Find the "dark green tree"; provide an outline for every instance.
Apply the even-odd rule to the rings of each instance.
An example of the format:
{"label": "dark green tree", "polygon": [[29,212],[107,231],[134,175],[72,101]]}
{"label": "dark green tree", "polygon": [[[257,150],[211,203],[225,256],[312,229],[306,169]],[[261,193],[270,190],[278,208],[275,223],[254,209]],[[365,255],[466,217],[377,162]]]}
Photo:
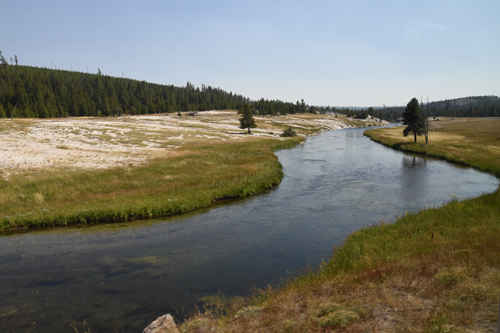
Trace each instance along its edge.
{"label": "dark green tree", "polygon": [[301,100],[300,109],[300,113],[306,113],[307,111],[307,109],[304,99]]}
{"label": "dark green tree", "polygon": [[425,126],[424,122],[424,118],[421,116],[419,104],[418,100],[416,98],[412,98],[410,102],[407,105],[402,115],[402,124],[408,126],[403,130],[403,134],[406,138],[412,132],[414,136],[414,142],[417,143],[417,135],[421,136],[424,134]]}
{"label": "dark green tree", "polygon": [[8,62],[7,62],[2,54],[1,50],[0,52],[0,64],[4,65],[8,65]]}
{"label": "dark green tree", "polygon": [[248,103],[245,103],[242,110],[242,116],[239,121],[240,121],[240,128],[243,129],[248,129],[248,134],[251,134],[251,128],[256,128],[257,126],[253,117],[253,116],[252,112]]}
{"label": "dark green tree", "polygon": [[288,128],[284,130],[282,134],[279,136],[284,137],[292,137],[297,136],[297,134],[295,130],[291,127],[288,127]]}

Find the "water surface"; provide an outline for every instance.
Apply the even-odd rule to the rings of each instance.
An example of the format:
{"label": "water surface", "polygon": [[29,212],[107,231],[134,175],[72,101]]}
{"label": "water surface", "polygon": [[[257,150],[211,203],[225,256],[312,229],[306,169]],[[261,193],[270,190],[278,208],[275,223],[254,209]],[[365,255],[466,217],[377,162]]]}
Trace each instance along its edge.
{"label": "water surface", "polygon": [[254,197],[167,219],[81,228],[62,228],[0,237],[0,332],[66,332],[91,328],[93,332],[139,332],[158,316],[168,313],[176,315],[178,319],[211,297],[221,295],[226,297],[247,296],[253,287],[261,288],[299,273],[308,266],[315,267],[330,256],[332,247],[340,244],[349,232],[382,220],[393,221],[402,214],[449,201],[452,194],[460,198],[471,197],[496,190],[498,178],[468,168],[458,167],[445,162],[401,153],[375,143],[362,135],[364,129],[346,129],[321,134],[292,149],[276,152],[284,168],[285,177],[278,188]]}

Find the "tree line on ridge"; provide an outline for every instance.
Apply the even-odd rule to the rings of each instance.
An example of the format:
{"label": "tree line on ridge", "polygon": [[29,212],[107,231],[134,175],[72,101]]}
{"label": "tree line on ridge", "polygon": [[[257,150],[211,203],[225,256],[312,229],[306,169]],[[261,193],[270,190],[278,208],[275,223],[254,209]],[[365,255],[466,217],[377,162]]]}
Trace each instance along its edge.
{"label": "tree line on ridge", "polygon": [[120,78],[103,75],[99,68],[97,74],[92,74],[70,71],[18,65],[17,55],[9,64],[0,51],[0,117],[42,118],[90,116],[137,115],[163,113],[171,113],[181,111],[195,111],[233,109],[241,110],[247,102],[255,113],[266,115],[309,112],[316,112],[303,101],[294,103],[277,100],[266,100],[252,101],[246,97],[202,84],[201,89],[193,86],[189,81],[185,87],[157,84],[125,78]]}

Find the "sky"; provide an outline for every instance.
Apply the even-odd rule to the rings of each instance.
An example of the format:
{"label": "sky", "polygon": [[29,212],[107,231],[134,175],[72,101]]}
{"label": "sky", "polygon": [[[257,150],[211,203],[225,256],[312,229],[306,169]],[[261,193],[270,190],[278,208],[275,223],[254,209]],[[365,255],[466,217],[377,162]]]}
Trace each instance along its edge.
{"label": "sky", "polygon": [[168,85],[183,86],[189,81],[199,88],[203,84],[246,96],[253,100],[263,99],[277,99],[288,102],[304,99],[307,104],[322,106],[404,106],[414,97],[432,101],[479,95],[500,95],[500,0],[419,0],[372,1],[362,0],[253,1],[193,0],[165,1],[91,0],[82,1],[54,0],[17,0],[3,2],[0,13],[0,49],[6,59],[17,57],[21,65],[96,73],[99,67],[103,74]]}

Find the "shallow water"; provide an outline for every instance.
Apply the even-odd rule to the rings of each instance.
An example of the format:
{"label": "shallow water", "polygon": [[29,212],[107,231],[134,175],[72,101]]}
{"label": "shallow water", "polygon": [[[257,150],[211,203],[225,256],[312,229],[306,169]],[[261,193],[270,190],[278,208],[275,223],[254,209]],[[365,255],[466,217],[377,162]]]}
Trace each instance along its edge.
{"label": "shallow water", "polygon": [[217,295],[229,298],[249,295],[252,287],[260,288],[298,274],[308,266],[316,267],[331,254],[331,247],[338,245],[349,232],[382,220],[391,221],[407,211],[439,205],[450,200],[450,195],[466,198],[494,191],[499,183],[497,178],[468,168],[458,167],[445,162],[404,154],[375,143],[362,135],[364,129],[348,129],[324,133],[308,139],[303,145],[277,153],[286,175],[278,188],[248,199],[229,202],[212,208],[166,219],[78,228],[63,228],[0,237],[0,332],[65,332],[88,329],[97,332],[139,332],[158,316],[170,312],[180,319],[197,305]]}

